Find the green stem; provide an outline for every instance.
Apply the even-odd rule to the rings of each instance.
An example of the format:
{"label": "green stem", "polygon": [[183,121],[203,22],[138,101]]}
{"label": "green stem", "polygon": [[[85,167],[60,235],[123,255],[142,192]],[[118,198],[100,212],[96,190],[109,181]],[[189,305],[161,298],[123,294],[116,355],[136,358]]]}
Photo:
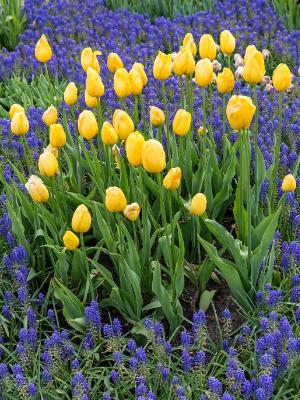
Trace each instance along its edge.
{"label": "green stem", "polygon": [[85,304],[87,299],[87,298],[89,291],[93,300],[95,297],[89,268],[88,260],[84,243],[83,233],[80,233],[80,241],[82,249],[84,255],[85,265],[87,277],[87,282],[85,290],[85,292],[83,300],[83,304]]}
{"label": "green stem", "polygon": [[185,107],[185,93],[183,85],[183,81],[182,76],[179,76],[180,93],[180,102],[182,106],[183,110]]}
{"label": "green stem", "polygon": [[240,199],[239,216],[240,226],[238,226],[238,229],[239,239],[242,240],[243,234],[243,162],[244,164],[243,155],[243,131],[239,131],[239,139],[240,159],[240,172],[239,183]]}
{"label": "green stem", "polygon": [[223,126],[222,145],[223,143],[223,159],[226,159],[225,151],[226,137],[226,96],[224,93],[222,96],[222,102]]}
{"label": "green stem", "polygon": [[25,160],[27,167],[28,171],[28,175],[30,175],[30,164],[27,152],[26,140],[24,136],[25,135],[21,135],[20,139],[21,139],[22,146],[25,159]]}
{"label": "green stem", "polygon": [[54,97],[54,88],[51,82],[48,69],[47,64],[48,63],[44,63],[45,68],[45,72],[49,87],[49,91],[50,91],[53,102],[56,103]]}
{"label": "green stem", "polygon": [[63,195],[64,201],[64,208],[65,220],[67,217],[67,209],[66,196],[64,188],[64,182],[63,177],[62,164],[61,159],[62,155],[61,148],[58,148],[58,157],[59,169],[60,179],[61,187],[61,191]]}
{"label": "green stem", "polygon": [[99,125],[99,129],[98,133],[97,138],[98,154],[100,159],[101,159],[101,131],[103,124],[103,116],[102,111],[101,100],[99,97],[98,102],[98,115]]}
{"label": "green stem", "polygon": [[251,236],[252,232],[251,227],[252,222],[251,201],[251,190],[250,173],[251,151],[250,134],[249,129],[245,129],[244,132],[243,139],[246,158],[246,170],[247,180],[246,185],[247,201],[247,235],[248,257],[248,269],[250,269],[251,263],[251,251],[252,245]]}
{"label": "green stem", "polygon": [[[82,174],[81,157],[80,144],[79,139],[80,141],[80,136],[77,132],[76,140],[77,152],[78,161],[77,168],[77,177],[79,194],[81,194],[82,180]],[[73,106],[70,106],[70,110],[74,125],[75,128],[77,125],[76,116],[75,118],[74,110]]]}
{"label": "green stem", "polygon": [[142,112],[143,124],[143,128],[144,134],[146,139],[148,139],[149,135],[148,135],[146,119],[145,112],[144,98],[142,93],[140,93],[139,98],[141,106]]}
{"label": "green stem", "polygon": [[255,184],[254,188],[255,198],[255,217],[257,218],[258,214],[259,198],[258,182],[259,178],[258,179],[259,174],[258,157],[258,125],[259,111],[258,107],[257,90],[257,86],[258,85],[254,84],[254,103],[256,107],[255,118],[254,140],[254,156],[255,172],[254,170],[255,176]]}
{"label": "green stem", "polygon": [[215,147],[214,137],[213,132],[213,128],[212,124],[213,118],[212,101],[212,85],[209,85],[209,99],[210,117],[209,132],[210,136],[211,148],[214,149]]}
{"label": "green stem", "polygon": [[171,156],[170,149],[171,145],[170,140],[170,134],[169,129],[170,125],[168,109],[167,98],[166,94],[165,81],[162,81],[162,90],[164,106],[166,119],[166,123],[167,141],[167,145],[168,159],[169,163],[171,160]]}
{"label": "green stem", "polygon": [[159,187],[159,194],[160,210],[162,222],[162,226],[165,227],[167,223],[166,216],[164,201],[163,190],[162,184],[161,175],[159,172],[158,174],[156,174],[157,179],[157,183]]}
{"label": "green stem", "polygon": [[157,135],[157,139],[160,143],[162,140],[162,125],[159,125],[157,129],[158,129]]}
{"label": "green stem", "polygon": [[228,63],[228,68],[231,69],[231,58],[230,53],[227,57]]}

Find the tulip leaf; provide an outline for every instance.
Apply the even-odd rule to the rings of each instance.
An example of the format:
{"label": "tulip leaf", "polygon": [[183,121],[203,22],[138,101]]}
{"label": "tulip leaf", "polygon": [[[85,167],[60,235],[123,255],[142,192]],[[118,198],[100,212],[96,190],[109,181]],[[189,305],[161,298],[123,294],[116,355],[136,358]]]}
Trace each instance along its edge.
{"label": "tulip leaf", "polygon": [[199,308],[205,311],[207,310],[210,304],[211,303],[216,292],[216,290],[210,290],[212,291],[206,290],[201,294],[199,304]]}
{"label": "tulip leaf", "polygon": [[174,282],[175,280],[175,284],[176,294],[177,298],[181,295],[184,289],[184,262],[185,248],[182,233],[180,229],[179,225],[177,225],[178,234],[179,242],[179,249],[178,256],[176,259],[176,263],[174,276],[172,278],[172,286],[174,286]]}
{"label": "tulip leaf", "polygon": [[205,260],[200,264],[198,270],[197,275],[200,288],[200,292],[204,291],[209,280],[215,268],[214,264],[209,257],[206,256]]}

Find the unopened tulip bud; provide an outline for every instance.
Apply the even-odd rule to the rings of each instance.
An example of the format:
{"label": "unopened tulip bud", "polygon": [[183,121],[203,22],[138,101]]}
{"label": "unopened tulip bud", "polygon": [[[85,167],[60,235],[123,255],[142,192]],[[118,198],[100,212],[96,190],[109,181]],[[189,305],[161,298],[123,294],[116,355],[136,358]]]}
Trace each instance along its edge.
{"label": "unopened tulip bud", "polygon": [[265,69],[265,65],[263,57],[261,52],[257,51],[253,51],[247,58],[247,60],[244,67],[243,73],[243,77],[246,82],[254,84],[258,84],[262,79],[266,71]]}
{"label": "unopened tulip bud", "polygon": [[52,51],[50,46],[45,35],[43,34],[36,44],[35,49],[35,56],[38,61],[44,63],[48,62],[51,59],[52,55]]}
{"label": "unopened tulip bud", "polygon": [[74,105],[77,101],[77,96],[78,90],[74,82],[70,82],[67,86],[64,92],[64,100],[66,104],[70,105]]}
{"label": "unopened tulip bud", "polygon": [[98,106],[99,102],[97,97],[90,96],[88,92],[87,91],[86,89],[85,92],[85,102],[87,106],[87,107],[92,108],[96,108]]}
{"label": "unopened tulip bud", "polygon": [[25,113],[25,111],[23,107],[21,105],[17,104],[13,104],[10,108],[9,113],[9,115],[11,121],[15,113],[20,112],[21,112]]}
{"label": "unopened tulip bud", "polygon": [[289,174],[285,176],[282,183],[282,191],[285,192],[294,192],[296,188],[296,181],[293,175],[291,174]]}
{"label": "unopened tulip bud", "polygon": [[18,136],[19,136],[23,135],[27,133],[29,129],[29,123],[27,118],[24,112],[20,111],[22,112],[19,112],[15,113],[11,121],[11,129],[12,133]]}
{"label": "unopened tulip bud", "polygon": [[283,91],[287,90],[291,85],[292,81],[292,75],[290,71],[290,70],[286,64],[280,63],[276,68],[273,73],[272,80],[273,85],[276,90],[280,92]]}
{"label": "unopened tulip bud", "polygon": [[163,185],[166,189],[171,190],[175,190],[179,187],[181,180],[181,175],[182,175],[180,167],[174,167],[176,168],[171,168],[163,180]]}
{"label": "unopened tulip bud", "polygon": [[44,176],[51,177],[58,173],[59,166],[58,163],[57,159],[52,153],[48,152],[45,152],[40,155],[38,162],[38,166],[40,173]]}
{"label": "unopened tulip bud", "polygon": [[92,68],[100,74],[100,67],[99,62],[97,58],[97,55],[101,55],[102,54],[101,51],[94,51],[89,47],[84,49],[83,50],[81,54],[81,63],[83,70],[84,68],[85,73],[89,67]]}
{"label": "unopened tulip bud", "polygon": [[139,95],[141,92],[142,94],[143,86],[143,82],[140,74],[138,70],[134,68],[132,68],[129,73],[129,77],[131,85],[133,95]]}
{"label": "unopened tulip bud", "polygon": [[229,30],[225,30],[221,32],[220,37],[220,48],[223,54],[226,55],[230,55],[234,52],[235,48],[236,42],[235,38]]}
{"label": "unopened tulip bud", "polygon": [[79,246],[79,239],[72,231],[68,231],[64,234],[63,239],[63,241],[64,245],[68,250],[73,251]]}
{"label": "unopened tulip bud", "polygon": [[138,218],[140,213],[140,207],[138,203],[134,203],[127,205],[123,211],[124,216],[131,221],[135,222]]}
{"label": "unopened tulip bud", "polygon": [[197,131],[199,136],[205,136],[207,133],[209,131],[202,126],[200,126]]}
{"label": "unopened tulip bud", "polygon": [[207,58],[211,61],[215,59],[217,50],[216,49],[216,44],[213,38],[210,34],[205,34],[201,36],[199,44],[199,49],[200,57],[203,59]]}
{"label": "unopened tulip bud", "polygon": [[78,129],[79,133],[84,139],[89,140],[93,139],[97,134],[98,132],[98,126],[96,118],[93,112],[89,110],[85,110],[80,113],[78,120]]}
{"label": "unopened tulip bud", "polygon": [[85,233],[89,230],[91,226],[92,218],[90,213],[87,207],[83,204],[80,204],[76,209],[73,215],[72,219],[72,223],[71,223],[73,231],[77,233]]}
{"label": "unopened tulip bud", "polygon": [[204,58],[204,59],[198,61],[196,65],[195,73],[195,77],[197,85],[204,87],[208,86],[212,83],[213,79],[213,67],[211,62],[208,58]]}
{"label": "unopened tulip bud", "polygon": [[115,73],[119,68],[123,68],[123,63],[121,59],[118,55],[117,53],[110,53],[107,60],[107,65],[108,69],[111,73]]}
{"label": "unopened tulip bud", "polygon": [[103,96],[104,92],[104,86],[101,78],[98,72],[94,69],[88,66],[87,71],[86,86],[86,90],[90,96],[99,98]]}
{"label": "unopened tulip bud", "polygon": [[166,166],[166,156],[165,152],[161,143],[154,139],[149,140],[144,142],[142,149],[142,163],[144,168],[147,172],[154,173],[159,173],[163,171]]}
{"label": "unopened tulip bud", "polygon": [[139,73],[141,77],[143,84],[143,86],[146,86],[148,82],[148,78],[146,74],[144,69],[144,65],[140,63],[134,63],[132,67],[132,68],[137,70]]}
{"label": "unopened tulip bud", "polygon": [[137,131],[130,133],[126,140],[125,147],[126,155],[128,160],[130,164],[134,166],[138,166],[142,165],[142,147],[145,141],[143,136]]}
{"label": "unopened tulip bud", "polygon": [[48,201],[49,197],[49,193],[47,188],[44,184],[42,180],[38,177],[34,175],[30,176],[30,177],[25,185],[25,187],[29,193],[33,201],[37,202],[38,203],[42,203]]}
{"label": "unopened tulip bud", "polygon": [[183,48],[187,48],[191,50],[193,57],[195,57],[197,52],[197,47],[193,37],[192,33],[187,33],[184,38],[183,43]]}
{"label": "unopened tulip bud", "polygon": [[129,134],[133,132],[134,130],[134,126],[133,122],[131,118],[125,111],[118,109],[114,111],[113,118],[113,126],[117,134],[121,140],[126,140]]}
{"label": "unopened tulip bud", "polygon": [[118,137],[116,132],[114,128],[111,123],[110,123],[106,121],[103,124],[101,131],[101,135],[102,143],[105,145],[112,145],[116,144]]}
{"label": "unopened tulip bud", "polygon": [[190,211],[192,215],[199,216],[203,215],[205,213],[207,205],[207,201],[206,196],[202,193],[197,193],[192,199],[191,204]]}
{"label": "unopened tulip bud", "polygon": [[191,125],[191,121],[192,119],[191,114],[183,109],[181,109],[176,112],[173,122],[173,130],[177,135],[182,136],[186,136],[189,131]]}
{"label": "unopened tulip bud", "polygon": [[123,98],[130,96],[132,93],[132,88],[130,78],[128,73],[126,69],[124,68],[119,68],[116,72],[114,76],[114,88],[115,92],[118,97]]}
{"label": "unopened tulip bud", "polygon": [[58,113],[56,108],[52,105],[43,113],[42,119],[44,123],[48,126],[49,126],[56,123],[58,117]]}
{"label": "unopened tulip bud", "polygon": [[63,147],[66,143],[66,134],[65,134],[63,126],[60,124],[53,124],[51,125],[50,126],[50,143],[52,147],[57,148]]}
{"label": "unopened tulip bud", "polygon": [[234,80],[234,76],[231,70],[230,69],[225,67],[222,73],[219,73],[216,79],[217,87],[218,92],[222,94],[229,93],[233,90],[235,81]]}
{"label": "unopened tulip bud", "polygon": [[245,128],[249,128],[256,109],[252,102],[252,99],[246,96],[239,96],[233,95],[230,99],[227,105],[226,112],[227,117],[229,122],[231,126],[234,130],[240,130]]}
{"label": "unopened tulip bud", "polygon": [[150,106],[150,123],[154,126],[159,126],[165,123],[165,116],[163,111],[159,108],[154,106]]}
{"label": "unopened tulip bud", "polygon": [[160,51],[159,51],[153,65],[153,75],[155,79],[162,80],[162,81],[167,79],[170,77],[172,70],[172,58],[171,54],[166,54]]}
{"label": "unopened tulip bud", "polygon": [[256,46],[254,45],[248,45],[245,52],[244,60],[244,64],[246,64],[247,60],[256,52],[257,52]]}
{"label": "unopened tulip bud", "polygon": [[127,204],[127,201],[125,196],[123,192],[120,188],[116,187],[110,187],[106,190],[105,205],[108,211],[113,212],[122,212],[125,208]]}

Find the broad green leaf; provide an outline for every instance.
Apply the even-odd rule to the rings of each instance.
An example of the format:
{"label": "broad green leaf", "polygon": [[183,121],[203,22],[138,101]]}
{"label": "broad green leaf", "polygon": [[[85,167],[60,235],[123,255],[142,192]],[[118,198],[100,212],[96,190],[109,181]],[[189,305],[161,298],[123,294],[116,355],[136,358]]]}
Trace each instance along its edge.
{"label": "broad green leaf", "polygon": [[211,303],[216,292],[216,290],[210,290],[212,291],[206,290],[201,294],[199,304],[199,308],[205,311],[207,310],[210,304]]}

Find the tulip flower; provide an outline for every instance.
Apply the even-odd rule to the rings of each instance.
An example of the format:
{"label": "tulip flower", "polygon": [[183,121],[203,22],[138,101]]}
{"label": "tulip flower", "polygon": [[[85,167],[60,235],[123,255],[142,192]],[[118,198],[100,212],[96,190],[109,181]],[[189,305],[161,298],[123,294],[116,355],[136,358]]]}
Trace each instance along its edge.
{"label": "tulip flower", "polygon": [[159,108],[154,106],[150,106],[150,123],[154,126],[159,126],[165,123],[165,116],[163,111]]}
{"label": "tulip flower", "polygon": [[45,35],[43,34],[36,44],[35,49],[35,56],[38,61],[44,63],[48,62],[51,59],[52,55],[52,50],[49,44]]}
{"label": "tulip flower", "polygon": [[212,83],[213,79],[213,66],[211,62],[208,58],[204,58],[204,59],[198,61],[196,65],[195,72],[195,80],[198,85],[202,87],[204,87],[208,86]]}
{"label": "tulip flower", "polygon": [[291,86],[292,82],[292,75],[290,70],[286,64],[280,63],[276,68],[273,73],[272,80],[273,85],[276,90],[280,92],[286,90]]}
{"label": "tulip flower", "polygon": [[64,92],[64,100],[66,104],[70,105],[74,105],[77,101],[77,96],[78,90],[74,82],[70,82],[67,86]]}
{"label": "tulip flower", "polygon": [[101,138],[104,145],[111,145],[111,146],[117,143],[118,136],[114,128],[111,123],[110,123],[106,121],[103,124],[101,131]]}
{"label": "tulip flower", "polygon": [[116,187],[110,187],[106,190],[105,205],[108,211],[113,212],[122,212],[125,208],[127,205],[127,201],[125,196],[123,192],[120,188]]}
{"label": "tulip flower", "polygon": [[98,126],[96,118],[93,112],[89,110],[85,110],[80,113],[78,120],[78,129],[79,133],[84,139],[89,140],[93,139],[97,134],[98,132]]}
{"label": "tulip flower", "polygon": [[117,53],[111,53],[108,55],[107,64],[108,69],[111,73],[115,73],[119,68],[123,68],[123,63],[121,59],[118,55]]}
{"label": "tulip flower", "polygon": [[29,123],[24,111],[23,113],[22,111],[20,112],[16,112],[13,116],[12,120],[11,121],[11,129],[12,133],[18,136],[24,135],[28,132],[29,128]]}
{"label": "tulip flower", "polygon": [[137,69],[133,68],[132,68],[129,73],[129,77],[131,85],[133,95],[139,95],[141,92],[142,94],[143,86],[143,82],[140,73]]}
{"label": "tulip flower", "polygon": [[94,69],[88,66],[87,71],[86,86],[86,90],[90,96],[95,97],[99,97],[103,96],[104,92],[104,86],[101,78],[98,72]]}
{"label": "tulip flower", "polygon": [[59,167],[57,159],[52,153],[48,152],[45,152],[40,155],[38,162],[38,166],[40,173],[44,176],[51,177],[57,174]]}
{"label": "tulip flower", "polygon": [[53,124],[51,125],[50,126],[50,143],[53,148],[58,148],[63,147],[66,143],[66,134],[65,134],[63,126],[60,124]]}
{"label": "tulip flower", "polygon": [[204,214],[206,210],[207,202],[206,196],[202,193],[198,193],[192,198],[190,210],[191,214],[196,216],[200,216]]}
{"label": "tulip flower", "polygon": [[171,74],[172,70],[172,58],[171,54],[166,54],[160,51],[159,51],[157,56],[154,62],[153,69],[153,75],[155,79],[161,80],[163,81],[169,78]]}
{"label": "tulip flower", "polygon": [[187,33],[184,38],[183,43],[183,48],[187,48],[191,50],[193,57],[195,57],[197,52],[197,47],[193,37],[192,33]]}
{"label": "tulip flower", "polygon": [[130,133],[134,132],[134,124],[132,120],[128,114],[125,111],[118,109],[114,111],[113,118],[113,126],[117,134],[121,140],[126,140]]}
{"label": "tulip flower", "polygon": [[48,201],[49,197],[49,193],[47,188],[44,184],[42,180],[38,177],[32,174],[25,185],[25,187],[29,193],[33,201],[37,202],[38,203],[42,203]]}
{"label": "tulip flower", "polygon": [[181,181],[181,177],[182,175],[180,167],[174,167],[176,168],[171,168],[163,180],[163,185],[166,189],[171,190],[176,190],[179,186]]}
{"label": "tulip flower", "polygon": [[227,117],[229,122],[231,126],[234,130],[240,130],[245,128],[249,128],[250,125],[255,112],[256,108],[252,102],[251,98],[244,96],[239,96],[233,95],[230,99],[227,105],[226,112]]}
{"label": "tulip flower", "polygon": [[296,188],[296,181],[293,175],[291,174],[289,174],[285,176],[282,183],[282,187],[281,187],[283,192],[294,192]]}
{"label": "tulip flower", "polygon": [[12,104],[10,108],[9,113],[10,120],[12,120],[13,117],[15,113],[20,112],[26,113],[25,112],[25,111],[23,107],[21,105],[17,104]]}
{"label": "tulip flower", "polygon": [[72,230],[77,233],[85,233],[90,230],[92,218],[90,213],[87,207],[83,204],[80,204],[76,209],[73,215],[71,224],[72,226]]}
{"label": "tulip flower", "polygon": [[146,86],[148,82],[148,79],[144,69],[144,65],[141,63],[134,63],[132,67],[132,68],[137,70],[139,73],[141,77],[143,84],[143,86]]}
{"label": "tulip flower", "polygon": [[101,55],[102,54],[101,51],[94,51],[89,47],[84,49],[83,50],[81,54],[81,64],[84,71],[87,72],[87,70],[89,67],[94,69],[99,75],[100,73],[100,67],[99,62],[97,58],[97,55]]}
{"label": "tulip flower", "polygon": [[64,245],[68,250],[73,251],[79,246],[79,239],[72,231],[68,231],[64,234],[63,239],[63,241]]}
{"label": "tulip flower", "polygon": [[266,73],[264,60],[261,52],[257,51],[253,51],[252,54],[247,57],[243,71],[243,78],[246,82],[254,84],[258,84],[262,80],[265,73],[265,71]]}
{"label": "tulip flower", "polygon": [[92,108],[96,108],[99,104],[99,102],[97,97],[90,96],[87,90],[85,90],[85,102],[88,107]]}
{"label": "tulip flower", "polygon": [[225,67],[222,72],[217,75],[216,80],[217,88],[218,92],[222,94],[229,93],[233,90],[235,81],[234,76],[231,70],[230,69]]}
{"label": "tulip flower", "polygon": [[198,135],[203,137],[204,136],[206,135],[207,131],[208,130],[203,127],[205,126],[200,126],[197,131]]}
{"label": "tulip flower", "polygon": [[161,143],[154,139],[149,140],[144,142],[142,149],[142,163],[145,170],[150,173],[159,173],[163,171],[166,166],[166,157],[165,152]]}
{"label": "tulip flower", "polygon": [[140,208],[139,204],[135,202],[136,203],[134,203],[127,205],[123,211],[124,216],[131,221],[135,222],[138,218],[140,213]]}
{"label": "tulip flower", "polygon": [[177,135],[182,136],[186,136],[189,131],[191,124],[192,117],[191,114],[183,109],[181,109],[176,112],[173,122],[173,130]]}
{"label": "tulip flower", "polygon": [[186,75],[192,75],[195,70],[195,61],[192,53],[190,49],[188,48],[184,48],[179,52],[178,52],[174,60],[173,66],[173,70],[175,74],[179,76]]}
{"label": "tulip flower", "polygon": [[243,58],[244,63],[245,65],[247,61],[257,50],[255,45],[248,45],[246,49],[244,59]]}
{"label": "tulip flower", "polygon": [[234,52],[235,48],[236,42],[235,38],[229,30],[225,30],[221,32],[220,37],[220,48],[223,54],[229,56],[227,55],[231,55]]}
{"label": "tulip flower", "polygon": [[199,53],[201,58],[203,59],[207,58],[211,61],[215,59],[216,57],[216,44],[213,38],[210,34],[205,34],[201,36],[199,44]]}
{"label": "tulip flower", "polygon": [[49,126],[56,123],[58,117],[58,113],[56,108],[52,105],[50,105],[50,107],[43,113],[42,120],[45,124],[45,125]]}
{"label": "tulip flower", "polygon": [[126,140],[125,147],[126,155],[129,162],[132,166],[138,166],[142,165],[142,147],[145,141],[143,136],[137,131],[130,133]]}
{"label": "tulip flower", "polygon": [[115,159],[115,163],[116,169],[120,169],[120,151],[117,145],[115,143],[112,147],[112,153]]}
{"label": "tulip flower", "polygon": [[132,93],[132,88],[130,78],[128,73],[126,69],[124,68],[119,68],[116,72],[114,76],[114,89],[117,96],[121,98],[124,98],[131,95]]}

